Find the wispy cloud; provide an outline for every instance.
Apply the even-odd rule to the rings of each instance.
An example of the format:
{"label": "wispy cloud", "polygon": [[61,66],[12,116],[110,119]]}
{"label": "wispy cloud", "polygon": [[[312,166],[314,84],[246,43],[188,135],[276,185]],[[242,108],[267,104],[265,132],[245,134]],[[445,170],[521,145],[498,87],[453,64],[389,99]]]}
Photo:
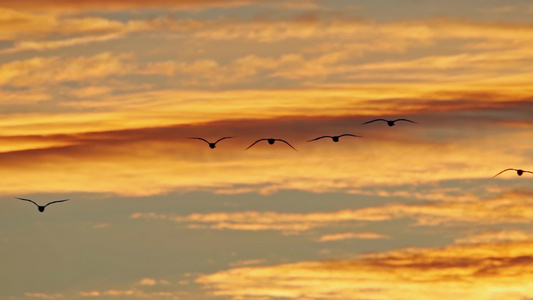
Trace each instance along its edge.
{"label": "wispy cloud", "polygon": [[124,1],[120,0],[112,0],[108,1],[102,0],[75,1],[67,0],[45,0],[41,1],[37,0],[7,0],[2,2],[2,6],[28,10],[46,9],[63,11],[67,10],[96,10],[100,11],[149,8],[184,8],[197,9],[203,7],[223,7],[241,5],[249,3],[257,2],[257,0],[242,1],[234,0],[202,0],[198,1],[194,0],[157,0],[148,2],[141,0]]}
{"label": "wispy cloud", "polygon": [[252,265],[262,264],[266,263],[264,259],[251,259],[249,260],[242,260],[234,262],[231,263],[230,266],[235,267],[240,267]]}
{"label": "wispy cloud", "polygon": [[519,230],[503,230],[499,231],[492,231],[484,232],[477,234],[468,235],[468,236],[455,239],[455,243],[460,244],[486,244],[504,242],[520,241],[524,241],[533,240],[533,234]]}
{"label": "wispy cloud", "polygon": [[[385,221],[402,218],[410,218],[415,220],[418,226],[457,225],[466,223],[487,224],[518,223],[528,223],[533,216],[533,202],[531,198],[531,192],[510,192],[491,199],[483,199],[473,202],[452,202],[421,204],[406,204],[396,203],[351,210],[343,210],[332,212],[318,212],[301,214],[291,213],[263,212],[254,211],[195,214],[180,216],[168,214],[144,213],[135,213],[130,216],[135,219],[164,220],[187,224],[188,227],[200,229],[258,231],[271,230],[280,231],[285,234],[297,234],[314,228],[338,226],[343,226],[356,222],[372,222]],[[318,241],[328,241],[352,238],[387,238],[387,236],[373,233],[356,233],[351,232],[321,236]],[[495,239],[495,236],[489,236],[484,237]],[[477,239],[482,240],[482,236]]]}
{"label": "wispy cloud", "polygon": [[62,59],[58,57],[37,57],[25,60],[13,61],[0,65],[0,86],[4,85],[18,87],[32,86],[70,81],[76,81],[85,80],[93,78],[104,78],[113,75],[124,74],[131,70],[131,66],[126,62],[130,56],[126,54],[119,55],[115,55],[105,52],[91,56],[85,56]]}
{"label": "wispy cloud", "polygon": [[304,214],[288,213],[264,212],[248,211],[244,212],[222,213],[194,214],[186,216],[180,216],[150,213],[133,213],[130,218],[139,219],[144,219],[167,220],[179,223],[188,223],[190,228],[206,228],[219,230],[224,229],[252,231],[274,230],[282,232],[286,234],[294,234],[314,228],[331,226],[356,221],[379,221],[388,220],[390,217],[385,214],[381,214],[374,211],[370,213],[354,210],[345,210],[334,212],[320,212]]}
{"label": "wispy cloud", "polygon": [[13,47],[1,50],[0,53],[12,53],[31,50],[40,51],[56,49],[61,48],[87,44],[97,42],[103,42],[120,38],[122,36],[119,34],[108,34],[108,35],[80,37],[62,40],[48,41],[19,41],[15,42]]}
{"label": "wispy cloud", "polygon": [[39,293],[35,293],[26,292],[24,295],[31,298],[46,299],[52,300],[53,299],[63,299],[64,297],[64,295],[60,294],[55,294]]}

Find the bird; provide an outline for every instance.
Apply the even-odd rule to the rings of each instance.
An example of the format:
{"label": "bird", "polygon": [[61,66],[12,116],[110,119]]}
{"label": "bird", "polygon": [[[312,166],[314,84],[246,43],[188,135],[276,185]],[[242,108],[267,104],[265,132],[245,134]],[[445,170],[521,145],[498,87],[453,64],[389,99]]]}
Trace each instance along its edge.
{"label": "bird", "polygon": [[222,140],[230,138],[234,138],[233,137],[229,137],[229,136],[227,137],[223,137],[217,140],[216,142],[212,143],[202,138],[198,137],[189,137],[189,139],[196,139],[204,141],[208,144],[211,149],[213,149],[215,148],[217,143]]}
{"label": "bird", "polygon": [[297,151],[291,144],[286,141],[282,139],[270,138],[264,138],[260,139],[255,141],[255,142],[245,149],[246,150],[247,150],[253,146],[257,143],[261,141],[266,140],[270,145],[274,144],[275,141],[280,141],[285,143],[289,146],[294,150]]}
{"label": "bird", "polygon": [[362,136],[359,136],[351,134],[340,134],[342,135],[334,136],[329,136],[329,135],[318,137],[314,139],[309,140],[306,142],[310,142],[315,141],[320,139],[329,137],[330,138],[334,141],[332,142],[339,142],[339,138],[345,136],[360,137]]}
{"label": "bird", "polygon": [[529,173],[533,174],[533,172],[531,171],[524,170],[520,169],[519,169],[510,168],[506,169],[500,172],[492,177],[493,178],[507,171],[514,170],[512,171],[516,171],[518,176],[522,176],[523,173]]}
{"label": "bird", "polygon": [[49,205],[55,203],[64,202],[69,200],[70,199],[59,200],[50,202],[43,206],[39,205],[35,202],[32,200],[23,198],[15,197],[17,199],[21,200],[28,201],[34,204],[39,208],[37,209],[41,212],[44,212],[45,208]]}
{"label": "bird", "polygon": [[376,119],[366,122],[362,123],[361,125],[367,124],[370,123],[377,121],[383,121],[387,122],[388,126],[392,127],[393,126],[395,125],[395,122],[400,121],[405,121],[417,124],[417,123],[411,120],[400,118],[402,119],[390,120],[380,119]]}

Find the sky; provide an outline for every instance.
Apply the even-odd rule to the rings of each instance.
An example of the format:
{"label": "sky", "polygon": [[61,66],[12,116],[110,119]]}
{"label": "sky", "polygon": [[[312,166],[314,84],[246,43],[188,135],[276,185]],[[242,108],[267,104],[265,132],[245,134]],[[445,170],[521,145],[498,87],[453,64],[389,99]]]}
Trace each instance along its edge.
{"label": "sky", "polygon": [[[533,300],[533,174],[510,171],[492,177],[506,168],[533,170],[533,3],[528,0],[424,0],[296,1],[219,0],[1,0],[0,9],[0,300],[76,299],[281,300],[291,299],[384,300],[468,299],[473,300]],[[41,214],[35,205],[13,197],[29,198],[40,204],[61,199],[71,200],[51,205]],[[361,124],[377,118],[413,120],[390,127],[383,121]],[[260,142],[246,150],[254,141],[265,138],[285,139],[298,151],[281,142]],[[361,137],[325,138],[310,142],[314,138],[348,133]],[[228,136],[212,149],[196,136],[211,141]]]}

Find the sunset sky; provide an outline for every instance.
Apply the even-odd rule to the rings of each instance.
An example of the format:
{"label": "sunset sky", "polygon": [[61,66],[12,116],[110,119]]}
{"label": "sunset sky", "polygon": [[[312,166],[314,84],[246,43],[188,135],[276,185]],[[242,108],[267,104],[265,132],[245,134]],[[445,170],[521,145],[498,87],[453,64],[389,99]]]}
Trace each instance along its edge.
{"label": "sunset sky", "polygon": [[[359,0],[296,0],[292,1],[222,0],[0,0],[0,300],[45,299],[311,300],[316,299],[349,300],[533,300],[533,174],[510,171],[491,178],[506,168],[533,170],[533,2],[529,0]],[[49,206],[43,214],[32,204],[13,197],[30,198],[41,204],[60,199],[71,200]],[[278,141],[271,146],[265,141],[244,149],[260,138],[286,139],[297,151]],[[385,122],[363,123],[377,118],[414,120],[389,127]],[[315,137],[348,133],[362,137],[342,137],[338,143],[326,138],[307,143]],[[205,142],[188,138],[199,137],[212,141],[231,135],[211,150]]]}

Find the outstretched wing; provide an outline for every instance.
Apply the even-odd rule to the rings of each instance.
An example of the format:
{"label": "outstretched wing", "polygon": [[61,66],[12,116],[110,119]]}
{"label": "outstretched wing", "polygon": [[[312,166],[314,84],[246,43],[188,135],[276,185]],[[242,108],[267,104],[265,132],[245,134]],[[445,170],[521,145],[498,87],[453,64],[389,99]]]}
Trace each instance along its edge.
{"label": "outstretched wing", "polygon": [[15,197],[14,198],[21,200],[28,201],[34,204],[39,207],[39,205],[35,202],[32,200],[23,198]]}
{"label": "outstretched wing", "polygon": [[202,138],[198,137],[189,137],[189,139],[196,139],[201,140],[209,144],[210,142]]}
{"label": "outstretched wing", "polygon": [[383,121],[388,122],[387,120],[383,119],[373,119],[375,120],[368,121],[361,124],[362,125],[370,123],[377,121]]}
{"label": "outstretched wing", "polygon": [[215,144],[222,140],[230,138],[234,138],[232,137],[223,137],[219,139],[215,142]]}
{"label": "outstretched wing", "polygon": [[507,171],[514,170],[512,171],[516,171],[518,170],[511,168],[507,168],[509,169],[506,169],[500,172],[492,177],[493,178]]}
{"label": "outstretched wing", "polygon": [[46,207],[51,204],[56,203],[68,201],[70,199],[65,199],[63,200],[58,200],[47,203],[44,207]]}
{"label": "outstretched wing", "polygon": [[533,174],[533,172],[531,171],[529,171],[523,170],[524,173],[529,173]]}
{"label": "outstretched wing", "polygon": [[285,143],[289,146],[296,151],[297,151],[291,144],[286,141],[282,139],[275,139],[275,140],[284,142]]}
{"label": "outstretched wing", "polygon": [[338,136],[340,137],[338,138],[345,136],[360,137],[362,137],[357,135],[351,134],[343,134]]}
{"label": "outstretched wing", "polygon": [[260,139],[256,141],[245,149],[246,150],[247,150],[253,146],[257,143],[264,140],[268,140],[265,138],[261,139]]}
{"label": "outstretched wing", "polygon": [[405,121],[417,124],[417,123],[411,120],[405,119],[401,118],[403,119],[398,119],[394,120],[394,122],[399,121]]}
{"label": "outstretched wing", "polygon": [[320,139],[325,138],[327,137],[332,138],[332,136],[320,136],[322,137],[318,137],[314,139],[308,140],[307,142],[315,141]]}

